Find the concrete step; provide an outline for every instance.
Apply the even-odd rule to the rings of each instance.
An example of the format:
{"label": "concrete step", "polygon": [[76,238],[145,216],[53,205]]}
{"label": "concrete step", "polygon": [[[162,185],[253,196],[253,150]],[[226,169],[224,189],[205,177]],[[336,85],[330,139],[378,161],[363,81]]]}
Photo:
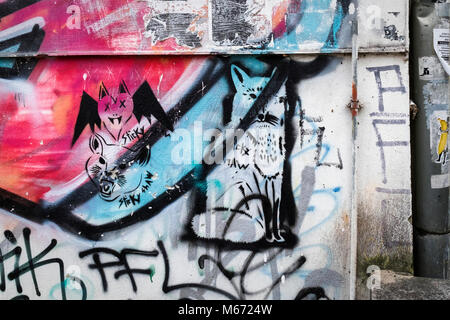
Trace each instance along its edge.
{"label": "concrete step", "polygon": [[381,270],[380,275],[380,285],[376,288],[372,289],[371,296],[371,300],[450,300],[450,280],[435,279],[429,278],[415,277],[408,274],[397,273],[387,270]]}

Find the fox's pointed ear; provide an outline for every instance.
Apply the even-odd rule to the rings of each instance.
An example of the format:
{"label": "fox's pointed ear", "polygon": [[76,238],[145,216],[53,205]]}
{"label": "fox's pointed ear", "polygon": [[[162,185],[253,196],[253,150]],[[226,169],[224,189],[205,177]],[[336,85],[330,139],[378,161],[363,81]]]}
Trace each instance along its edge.
{"label": "fox's pointed ear", "polygon": [[242,69],[240,68],[236,65],[232,65],[231,68],[231,74],[233,83],[236,89],[237,90],[244,86],[248,83],[250,78],[248,74]]}
{"label": "fox's pointed ear", "polygon": [[106,96],[109,95],[108,91],[105,86],[103,82],[101,82],[99,90],[99,100],[100,100]]}
{"label": "fox's pointed ear", "polygon": [[125,93],[130,94],[128,89],[124,81],[125,80],[121,80],[120,84],[119,85],[119,93]]}

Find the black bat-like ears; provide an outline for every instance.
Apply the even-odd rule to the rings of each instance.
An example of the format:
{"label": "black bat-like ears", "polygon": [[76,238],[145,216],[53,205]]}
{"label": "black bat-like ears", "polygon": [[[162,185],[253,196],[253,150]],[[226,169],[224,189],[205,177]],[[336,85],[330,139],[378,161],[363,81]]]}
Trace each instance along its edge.
{"label": "black bat-like ears", "polygon": [[125,80],[121,80],[120,84],[119,85],[119,93],[128,93],[130,95],[129,91],[124,81]]}
{"label": "black bat-like ears", "polygon": [[148,118],[152,115],[162,124],[169,130],[173,132],[173,125],[162,107],[158,101],[147,81],[144,82],[133,95],[132,97],[134,105],[133,112],[139,122],[143,116]]}
{"label": "black bat-like ears", "polygon": [[99,90],[99,100],[100,100],[104,97],[108,95],[109,95],[109,93],[105,86],[103,82],[101,82]]}
{"label": "black bat-like ears", "polygon": [[94,124],[99,128],[101,127],[101,122],[100,118],[98,114],[98,105],[97,101],[84,91],[83,93],[80,105],[79,112],[75,126],[74,130],[74,134],[71,146],[73,146],[83,131],[85,127],[89,124],[91,131],[94,132]]}

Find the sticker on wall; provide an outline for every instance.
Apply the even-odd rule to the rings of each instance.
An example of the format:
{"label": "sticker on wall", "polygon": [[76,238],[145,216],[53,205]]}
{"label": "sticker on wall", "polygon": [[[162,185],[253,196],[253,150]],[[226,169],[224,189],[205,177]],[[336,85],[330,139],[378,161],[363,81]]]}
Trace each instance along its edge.
{"label": "sticker on wall", "polygon": [[440,111],[434,111],[430,119],[430,131],[431,139],[430,143],[432,156],[435,163],[441,163],[443,167],[447,164],[448,160],[448,129],[449,119],[448,114],[446,110]]}
{"label": "sticker on wall", "polygon": [[441,170],[440,174],[431,176],[431,187],[434,189],[439,189],[449,187],[448,174],[448,135],[449,130],[448,126],[450,121],[447,110],[442,110],[440,111],[435,111],[430,118],[430,142],[432,161],[437,164],[441,164]]}
{"label": "sticker on wall", "polygon": [[436,80],[445,79],[446,77],[445,71],[440,63],[438,58],[434,56],[426,56],[424,57],[420,57],[418,63],[419,61],[419,78],[422,80]]}
{"label": "sticker on wall", "polygon": [[447,29],[434,29],[434,49],[437,54],[442,65],[446,72],[450,75],[449,56],[449,51],[450,31]]}

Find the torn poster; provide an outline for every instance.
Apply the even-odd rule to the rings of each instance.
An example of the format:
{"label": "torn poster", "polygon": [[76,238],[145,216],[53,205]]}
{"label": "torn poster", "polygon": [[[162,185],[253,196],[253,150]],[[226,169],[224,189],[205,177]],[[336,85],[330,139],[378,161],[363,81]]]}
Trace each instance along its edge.
{"label": "torn poster", "polygon": [[449,48],[450,34],[450,30],[448,29],[434,29],[434,48],[437,55],[447,74],[450,75],[449,56]]}

